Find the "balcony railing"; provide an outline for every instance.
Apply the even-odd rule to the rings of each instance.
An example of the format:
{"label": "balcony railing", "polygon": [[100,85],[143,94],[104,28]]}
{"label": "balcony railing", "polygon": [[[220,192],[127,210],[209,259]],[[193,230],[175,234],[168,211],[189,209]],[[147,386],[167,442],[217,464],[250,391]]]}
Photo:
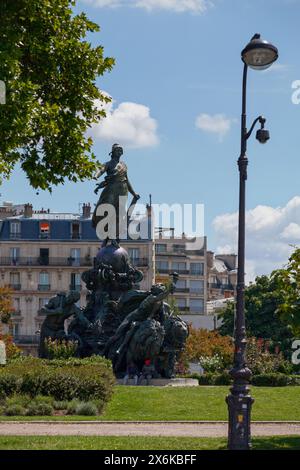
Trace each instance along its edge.
{"label": "balcony railing", "polygon": [[146,258],[132,258],[131,261],[132,265],[138,267],[147,267],[149,264],[149,260]]}
{"label": "balcony railing", "polygon": [[212,289],[227,290],[234,291],[235,289],[235,287],[231,284],[212,283],[211,283],[209,283],[209,288]]}
{"label": "balcony railing", "polygon": [[21,233],[19,232],[11,232],[10,235],[10,239],[14,240],[18,240],[21,239]]}
{"label": "balcony railing", "polygon": [[175,289],[175,293],[189,293],[189,288],[177,287]]}
{"label": "balcony railing", "polygon": [[21,284],[17,284],[13,283],[14,284],[9,284],[9,287],[13,290],[21,290]]}
{"label": "balcony railing", "polygon": [[35,345],[39,343],[39,336],[37,335],[15,335],[14,334],[13,339],[16,344],[35,344]]}
{"label": "balcony railing", "polygon": [[186,307],[178,307],[181,313],[182,312],[189,312],[190,311],[190,307],[184,306]]}
{"label": "balcony railing", "polygon": [[79,266],[88,267],[93,265],[93,261],[92,258],[83,258],[61,257],[26,257],[13,258],[7,257],[0,257],[0,266],[63,266],[67,267],[70,266]]}
{"label": "balcony railing", "polygon": [[38,286],[38,290],[41,291],[50,291],[51,286],[48,284],[39,284]]}
{"label": "balcony railing", "polygon": [[188,270],[184,270],[168,269],[162,269],[157,267],[157,270],[159,274],[171,274],[175,272],[176,272],[180,275],[185,275],[189,274],[189,272]]}

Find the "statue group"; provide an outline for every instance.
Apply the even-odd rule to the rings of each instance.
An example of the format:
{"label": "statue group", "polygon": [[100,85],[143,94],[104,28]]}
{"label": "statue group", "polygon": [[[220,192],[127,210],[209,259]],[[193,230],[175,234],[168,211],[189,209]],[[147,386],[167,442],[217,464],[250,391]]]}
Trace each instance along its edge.
{"label": "statue group", "polygon": [[[86,357],[94,354],[104,356],[112,361],[114,371],[117,377],[123,377],[128,369],[133,366],[141,372],[145,363],[151,363],[153,371],[152,376],[170,378],[174,376],[176,359],[184,347],[188,334],[188,326],[180,317],[176,316],[166,301],[168,296],[175,292],[178,275],[174,273],[168,285],[155,284],[148,292],[137,288],[144,274],[133,266],[125,249],[121,247],[118,228],[119,220],[117,219],[116,239],[103,239],[92,269],[83,272],[82,279],[88,291],[85,308],[81,308],[76,305],[80,297],[79,292],[59,293],[42,308],[45,318],[41,328],[39,353],[40,357],[47,357],[46,339],[73,341],[77,344],[76,357]],[[103,189],[93,215],[92,223],[95,229],[99,222],[98,207],[102,204],[112,204],[118,212],[119,206],[119,196],[127,196],[129,191],[134,198],[130,206],[131,211],[139,198],[128,181],[126,165],[119,160],[124,150],[116,143],[112,148],[111,161],[103,166],[97,175],[102,175],[106,171],[107,175],[103,183],[98,184],[96,190]],[[65,319],[70,319],[67,331],[65,327]]]}

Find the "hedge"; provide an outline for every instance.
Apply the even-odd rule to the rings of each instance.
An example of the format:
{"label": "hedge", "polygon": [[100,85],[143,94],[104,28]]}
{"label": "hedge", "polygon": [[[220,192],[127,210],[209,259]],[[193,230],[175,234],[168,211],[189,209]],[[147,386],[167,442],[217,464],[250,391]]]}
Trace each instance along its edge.
{"label": "hedge", "polygon": [[[279,373],[270,373],[266,374],[254,375],[251,380],[251,384],[255,386],[278,387],[293,385],[300,385],[300,376],[294,375],[290,375]],[[199,376],[193,374],[193,378],[197,378],[199,382],[199,385],[207,385],[211,386],[222,385],[230,385],[233,381],[231,377],[227,371],[221,374],[217,374],[209,373]]]}
{"label": "hedge", "polygon": [[10,396],[14,394],[27,394],[33,397],[40,395],[51,396],[58,401],[77,399],[84,401],[94,400],[99,400],[107,403],[111,397],[115,380],[110,362],[100,357],[93,357],[85,359],[55,360],[44,360],[30,357],[20,359],[11,361],[8,365],[0,369],[0,396]]}

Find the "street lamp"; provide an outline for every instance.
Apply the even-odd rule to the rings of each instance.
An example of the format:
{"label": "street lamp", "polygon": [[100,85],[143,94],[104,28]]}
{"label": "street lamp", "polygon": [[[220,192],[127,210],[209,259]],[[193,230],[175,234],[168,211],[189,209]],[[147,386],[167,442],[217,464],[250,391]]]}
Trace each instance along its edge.
{"label": "street lamp", "polygon": [[247,149],[247,143],[257,123],[260,123],[260,128],[255,136],[260,143],[266,143],[270,137],[269,133],[265,128],[265,118],[261,116],[255,119],[249,131],[247,130],[246,115],[246,96],[248,67],[257,70],[264,70],[271,66],[278,58],[278,51],[276,47],[266,41],[262,40],[260,34],[255,34],[249,43],[242,52],[242,60],[244,64],[242,98],[241,135],[241,152],[238,163],[240,178],[239,207],[238,246],[238,269],[236,315],[234,338],[235,339],[234,364],[230,374],[233,379],[233,385],[230,390],[230,394],[226,398],[229,414],[228,445],[229,450],[248,450],[251,446],[251,434],[250,430],[251,418],[251,408],[254,401],[249,392],[249,384],[251,376],[251,372],[246,363],[246,351],[245,310],[244,292],[245,286],[245,188],[247,177],[247,170],[248,160],[246,155]]}

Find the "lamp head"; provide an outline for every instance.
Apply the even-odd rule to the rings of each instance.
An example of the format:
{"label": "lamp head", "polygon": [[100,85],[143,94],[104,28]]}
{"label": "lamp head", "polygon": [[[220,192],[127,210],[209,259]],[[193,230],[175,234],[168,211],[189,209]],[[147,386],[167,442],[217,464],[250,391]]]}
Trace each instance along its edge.
{"label": "lamp head", "polygon": [[256,139],[262,144],[266,144],[267,142],[270,138],[270,134],[268,130],[264,129],[259,129],[256,134]]}
{"label": "lamp head", "polygon": [[270,139],[270,135],[269,131],[265,129],[265,126],[266,120],[262,115],[261,117],[260,115],[259,120],[261,127],[262,128],[258,130],[256,134],[256,138],[261,144],[265,144]]}
{"label": "lamp head", "polygon": [[264,40],[262,40],[260,34],[255,34],[251,40],[248,44],[243,50],[241,54],[243,62],[251,68],[257,70],[264,70],[268,68],[277,60],[279,55],[278,50],[274,45]]}

